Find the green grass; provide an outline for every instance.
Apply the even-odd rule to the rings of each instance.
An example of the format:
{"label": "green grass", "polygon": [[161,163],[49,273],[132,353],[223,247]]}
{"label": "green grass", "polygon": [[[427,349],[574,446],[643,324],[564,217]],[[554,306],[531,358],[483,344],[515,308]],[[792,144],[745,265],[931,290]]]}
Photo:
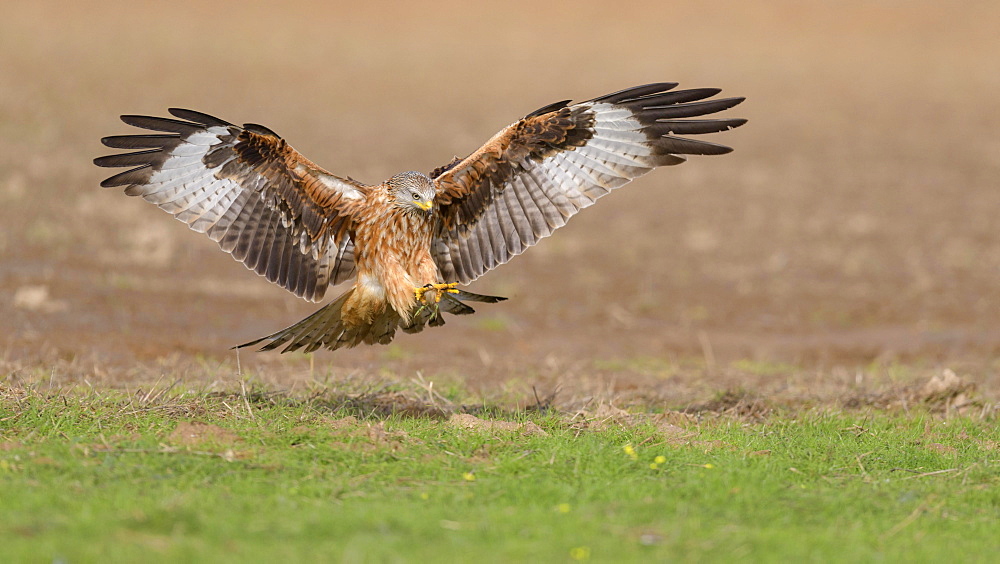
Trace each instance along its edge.
{"label": "green grass", "polygon": [[[520,430],[468,429],[431,416],[342,419],[350,410],[343,404],[274,396],[183,394],[143,402],[119,393],[45,396],[37,392],[6,390],[0,397],[0,532],[5,561],[399,561],[426,562],[749,560],[760,561],[986,561],[1000,553],[1000,437],[995,420],[944,419],[928,414],[806,412],[774,414],[757,424],[727,417],[705,417],[699,422],[672,419],[684,430],[641,416],[604,422],[543,413],[505,414],[506,420],[538,424],[547,434]],[[179,434],[177,427],[191,421],[206,423]]]}

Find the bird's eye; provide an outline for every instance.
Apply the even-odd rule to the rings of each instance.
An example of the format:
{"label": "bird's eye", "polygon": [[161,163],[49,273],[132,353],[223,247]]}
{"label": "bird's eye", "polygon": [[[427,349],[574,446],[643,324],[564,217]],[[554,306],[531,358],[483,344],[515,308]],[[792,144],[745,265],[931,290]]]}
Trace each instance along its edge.
{"label": "bird's eye", "polygon": [[420,199],[420,195],[418,193],[414,192],[410,194],[414,200],[418,200]]}

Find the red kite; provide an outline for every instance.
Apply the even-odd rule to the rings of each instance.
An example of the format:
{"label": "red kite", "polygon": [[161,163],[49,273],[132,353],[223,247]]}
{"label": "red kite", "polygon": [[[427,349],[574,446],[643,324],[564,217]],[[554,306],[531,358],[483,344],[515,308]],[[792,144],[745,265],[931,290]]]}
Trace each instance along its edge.
{"label": "red kite", "polygon": [[169,109],[176,119],[131,115],[120,116],[124,123],[159,133],[103,137],[106,147],[137,151],[96,158],[97,166],[130,168],[101,182],[104,187],[124,186],[126,195],[140,196],[211,238],[249,268],[306,300],[319,301],[328,287],[357,276],[352,287],[321,310],[290,327],[239,347],[265,343],[261,351],[286,345],[282,352],[391,342],[397,329],[413,333],[444,323],[443,313],[472,314],[466,301],[496,302],[506,298],[478,295],[458,289],[534,245],[600,197],[659,166],[684,163],[686,154],[717,155],[731,152],[729,147],[679,136],[720,132],[745,124],[744,118],[700,119],[738,105],[744,98],[713,99],[719,89],[674,90],[676,83],[658,83],[627,89],[580,103],[558,102],[541,108],[505,128],[468,157],[456,159],[428,174],[406,171],[374,186],[331,174],[301,155],[270,129],[256,124],[236,125],[196,111]]}

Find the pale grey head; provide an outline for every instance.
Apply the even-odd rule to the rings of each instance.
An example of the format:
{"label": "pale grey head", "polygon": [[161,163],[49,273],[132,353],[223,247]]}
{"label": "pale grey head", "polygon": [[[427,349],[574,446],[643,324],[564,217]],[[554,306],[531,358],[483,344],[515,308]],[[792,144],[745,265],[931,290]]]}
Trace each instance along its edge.
{"label": "pale grey head", "polygon": [[394,175],[387,182],[390,192],[395,199],[396,205],[410,211],[421,213],[427,213],[433,210],[435,194],[433,180],[420,172],[410,171]]}

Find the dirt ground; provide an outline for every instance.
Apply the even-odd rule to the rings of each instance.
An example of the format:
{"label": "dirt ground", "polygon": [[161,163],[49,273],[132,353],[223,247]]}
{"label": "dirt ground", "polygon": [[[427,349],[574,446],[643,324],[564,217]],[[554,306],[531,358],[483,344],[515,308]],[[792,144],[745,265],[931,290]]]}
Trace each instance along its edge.
{"label": "dirt ground", "polygon": [[487,398],[530,398],[532,387],[567,398],[638,397],[682,405],[738,388],[759,396],[834,402],[953,369],[984,398],[1000,398],[1000,71],[1000,3],[747,1],[634,4],[508,2],[469,9],[465,3],[248,3],[22,2],[5,6],[0,30],[0,373],[6,378],[63,385],[133,386],[178,378],[191,386],[236,380],[236,357],[229,347],[289,325],[317,308],[264,281],[218,250],[215,244],[143,201],[97,186],[111,172],[92,166],[103,136],[131,131],[116,119],[121,112],[163,115],[167,106],[189,107],[235,122],[261,122],[283,135],[298,150],[335,173],[375,182],[402,170],[429,170],[477,147],[499,128],[542,105],[567,98],[584,99],[636,84],[670,79],[688,87],[715,86],[749,100],[728,114],[750,118],[747,126],[715,137],[736,152],[654,172],[606,198],[541,244],[475,283],[473,290],[512,298],[417,336],[402,335],[393,345],[305,355],[241,352],[241,370],[269,384],[293,388],[314,380],[432,381],[466,388]]}

